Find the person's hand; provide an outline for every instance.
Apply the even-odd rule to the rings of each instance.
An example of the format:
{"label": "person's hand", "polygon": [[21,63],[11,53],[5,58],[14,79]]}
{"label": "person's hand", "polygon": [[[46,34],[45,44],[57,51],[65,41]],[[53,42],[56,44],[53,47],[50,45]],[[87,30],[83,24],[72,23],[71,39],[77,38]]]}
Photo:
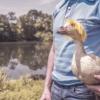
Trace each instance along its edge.
{"label": "person's hand", "polygon": [[[91,91],[96,92],[94,93],[100,96],[100,85],[87,85],[87,86]],[[100,81],[100,75],[95,75],[94,77],[98,80]]]}
{"label": "person's hand", "polygon": [[49,89],[44,89],[44,91],[40,99],[41,100],[51,100],[51,93]]}

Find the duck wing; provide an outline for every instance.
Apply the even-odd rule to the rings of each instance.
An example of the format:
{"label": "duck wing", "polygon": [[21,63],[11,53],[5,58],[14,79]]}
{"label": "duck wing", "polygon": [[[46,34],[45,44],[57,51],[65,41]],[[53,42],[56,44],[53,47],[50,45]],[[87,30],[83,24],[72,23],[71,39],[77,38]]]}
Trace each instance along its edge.
{"label": "duck wing", "polygon": [[[86,72],[88,71],[91,70],[91,73],[94,72],[94,70],[98,70],[98,68],[100,69],[100,58],[94,55],[85,55],[85,56],[81,57],[81,59],[80,59],[80,67],[81,67],[81,72],[84,72],[85,73],[85,70]],[[88,70],[86,71],[86,70]],[[88,72],[89,73],[89,72]]]}
{"label": "duck wing", "polygon": [[93,55],[88,55],[81,57],[80,61],[80,65],[81,69],[80,67],[81,70],[80,71],[81,77],[84,82],[88,84],[94,83],[95,84],[99,83],[98,80],[97,81],[94,77],[95,74],[100,74],[100,57],[97,56],[92,54]]}
{"label": "duck wing", "polygon": [[88,56],[92,57],[91,58],[91,59],[95,60],[95,63],[100,66],[100,57],[95,55],[96,54],[89,54]]}

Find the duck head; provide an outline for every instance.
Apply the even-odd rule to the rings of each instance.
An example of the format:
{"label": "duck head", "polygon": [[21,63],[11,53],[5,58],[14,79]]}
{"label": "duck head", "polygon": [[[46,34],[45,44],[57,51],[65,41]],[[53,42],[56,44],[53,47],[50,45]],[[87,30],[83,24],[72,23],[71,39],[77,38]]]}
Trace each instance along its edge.
{"label": "duck head", "polygon": [[73,40],[77,40],[83,42],[84,42],[87,36],[87,33],[85,31],[83,26],[78,22],[76,20],[70,19],[71,20],[67,20],[66,24],[62,27],[60,27],[60,29],[58,31],[59,33],[65,35],[70,36]]}

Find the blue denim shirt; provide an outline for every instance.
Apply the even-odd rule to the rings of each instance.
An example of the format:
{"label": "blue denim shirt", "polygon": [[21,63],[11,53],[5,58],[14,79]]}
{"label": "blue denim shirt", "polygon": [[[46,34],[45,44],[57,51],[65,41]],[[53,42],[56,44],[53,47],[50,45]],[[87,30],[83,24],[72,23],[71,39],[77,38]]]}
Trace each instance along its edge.
{"label": "blue denim shirt", "polygon": [[54,11],[53,16],[53,43],[55,47],[55,56],[54,65],[54,69],[52,73],[52,76],[53,80],[54,80],[60,84],[64,85],[68,85],[81,84],[81,83],[73,74],[71,70],[71,66],[72,58],[75,46],[71,38],[66,39],[65,36],[62,35],[57,33],[58,28],[61,26],[63,26],[67,18],[68,19],[74,19],[81,23],[84,27],[84,28],[87,33],[88,34],[87,39],[84,44],[84,47],[86,51],[88,54],[93,53],[97,55],[98,56],[100,56],[100,0],[61,0],[60,3],[58,3]]}

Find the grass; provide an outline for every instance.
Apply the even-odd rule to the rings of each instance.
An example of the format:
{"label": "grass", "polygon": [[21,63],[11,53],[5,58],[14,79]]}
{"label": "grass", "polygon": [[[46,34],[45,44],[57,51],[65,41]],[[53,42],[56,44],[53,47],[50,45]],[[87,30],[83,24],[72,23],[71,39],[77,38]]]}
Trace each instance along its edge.
{"label": "grass", "polygon": [[40,97],[42,92],[43,86],[43,80],[33,80],[29,78],[25,77],[23,77],[17,80],[8,80],[6,79],[6,75],[4,73],[0,72],[0,100],[39,100]]}

